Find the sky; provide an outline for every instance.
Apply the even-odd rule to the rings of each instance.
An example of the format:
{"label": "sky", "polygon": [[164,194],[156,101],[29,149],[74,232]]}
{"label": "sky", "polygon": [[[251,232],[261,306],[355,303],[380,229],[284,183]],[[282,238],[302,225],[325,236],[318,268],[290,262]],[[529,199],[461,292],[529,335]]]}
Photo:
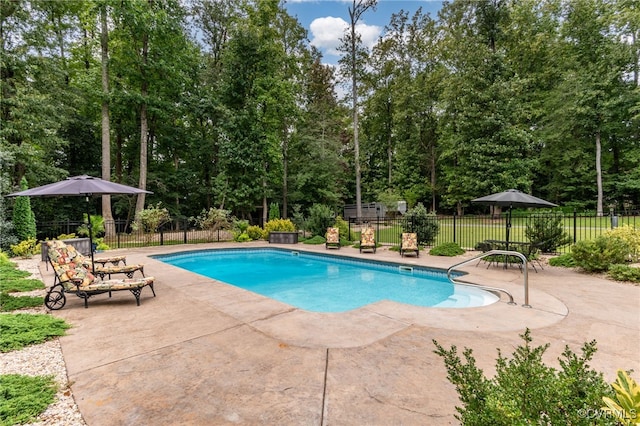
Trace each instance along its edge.
{"label": "sky", "polygon": [[[323,53],[324,62],[330,64],[336,64],[340,56],[337,50],[345,28],[348,27],[349,18],[348,9],[352,4],[352,0],[286,0],[285,7],[292,16],[296,17],[303,27],[307,29],[310,43]],[[371,48],[383,33],[384,28],[390,21],[391,15],[402,10],[409,12],[410,18],[421,6],[424,13],[430,13],[431,17],[436,18],[437,12],[442,7],[442,1],[432,0],[378,0],[375,10],[370,9],[362,16],[358,29],[364,45]]]}

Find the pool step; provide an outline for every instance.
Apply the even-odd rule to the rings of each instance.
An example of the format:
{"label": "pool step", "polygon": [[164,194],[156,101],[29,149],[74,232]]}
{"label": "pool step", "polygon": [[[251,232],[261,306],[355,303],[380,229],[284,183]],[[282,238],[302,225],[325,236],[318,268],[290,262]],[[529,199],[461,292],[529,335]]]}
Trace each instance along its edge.
{"label": "pool step", "polygon": [[457,291],[459,287],[455,287],[454,293],[445,300],[434,306],[434,307],[447,308],[463,308],[471,306],[484,306],[492,304],[499,300],[499,297],[494,294],[478,289],[466,287],[463,293]]}

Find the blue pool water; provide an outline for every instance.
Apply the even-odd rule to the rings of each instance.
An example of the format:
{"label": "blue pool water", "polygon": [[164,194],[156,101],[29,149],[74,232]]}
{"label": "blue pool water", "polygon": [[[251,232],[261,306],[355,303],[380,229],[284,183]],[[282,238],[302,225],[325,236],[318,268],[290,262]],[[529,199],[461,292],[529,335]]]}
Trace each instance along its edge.
{"label": "blue pool water", "polygon": [[276,249],[218,249],[154,256],[158,260],[280,301],[305,310],[319,312],[343,312],[382,300],[391,300],[418,306],[459,307],[479,306],[491,303],[499,299],[493,294],[465,286],[454,286],[447,278],[445,272],[423,268],[408,268],[391,263],[369,262],[361,260]]}

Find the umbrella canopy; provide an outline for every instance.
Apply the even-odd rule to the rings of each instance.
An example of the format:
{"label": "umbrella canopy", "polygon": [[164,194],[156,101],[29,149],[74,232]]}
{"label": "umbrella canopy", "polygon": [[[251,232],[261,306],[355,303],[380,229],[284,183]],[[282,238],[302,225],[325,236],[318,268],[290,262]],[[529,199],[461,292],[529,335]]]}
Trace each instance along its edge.
{"label": "umbrella canopy", "polygon": [[[88,196],[114,195],[122,194],[127,195],[146,193],[150,194],[152,192],[108,181],[103,180],[99,178],[85,175],[70,177],[64,180],[34,188],[10,194],[6,197],[17,197],[21,196],[40,197],[71,196],[85,196],[88,202]],[[90,214],[87,202],[87,216],[89,223],[89,236],[92,248],[93,246]],[[93,249],[91,249],[91,257],[93,263]]]}
{"label": "umbrella canopy", "polygon": [[528,194],[527,194],[515,189],[510,189],[505,191],[478,198],[471,200],[475,203],[500,206],[513,207],[530,207],[534,208],[555,207],[558,205]]}
{"label": "umbrella canopy", "polygon": [[8,197],[27,196],[54,197],[52,196],[82,196],[128,194],[130,195],[144,193],[152,193],[148,191],[104,180],[100,178],[84,175],[67,178],[61,181],[7,195]]}
{"label": "umbrella canopy", "polygon": [[509,248],[511,222],[511,211],[513,207],[530,208],[536,208],[555,207],[558,205],[528,194],[527,194],[515,189],[510,189],[505,191],[470,200],[474,203],[498,206],[509,207],[506,228],[506,248]]}

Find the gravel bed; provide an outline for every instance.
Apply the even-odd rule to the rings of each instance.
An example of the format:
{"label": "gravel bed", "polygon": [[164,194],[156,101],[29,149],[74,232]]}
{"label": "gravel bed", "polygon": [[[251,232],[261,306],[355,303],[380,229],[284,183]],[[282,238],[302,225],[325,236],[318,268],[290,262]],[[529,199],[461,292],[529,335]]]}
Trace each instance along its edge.
{"label": "gravel bed", "polygon": [[[57,338],[41,344],[29,346],[21,350],[4,353],[0,353],[0,371],[4,374],[18,374],[30,376],[53,376],[58,387],[54,402],[30,425],[71,426],[86,426],[73,397],[68,381],[67,372],[59,340]],[[32,276],[27,278],[42,279],[38,266],[38,258],[30,259],[10,259],[17,264],[19,269],[30,272]],[[43,307],[18,310],[13,313],[47,314],[47,308]],[[15,294],[16,295],[44,296],[45,289]]]}

